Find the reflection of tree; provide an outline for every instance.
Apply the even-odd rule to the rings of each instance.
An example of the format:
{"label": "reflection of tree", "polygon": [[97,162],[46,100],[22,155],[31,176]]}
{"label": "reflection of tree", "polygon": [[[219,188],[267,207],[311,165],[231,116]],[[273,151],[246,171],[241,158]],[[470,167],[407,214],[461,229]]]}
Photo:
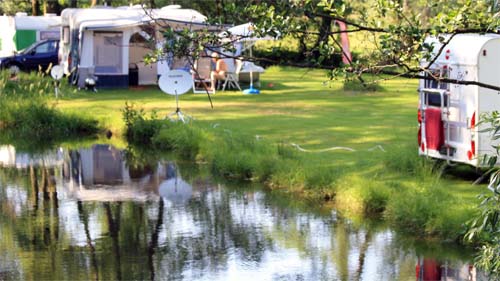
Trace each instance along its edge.
{"label": "reflection of tree", "polygon": [[[24,202],[13,200],[0,182],[0,249],[6,248],[22,258],[17,266],[25,279],[90,279],[99,280],[132,279],[136,280],[195,279],[231,266],[230,260],[236,260],[242,263],[265,267],[267,254],[279,253],[283,248],[296,252],[311,276],[321,279],[336,278],[343,280],[361,279],[366,273],[370,247],[380,233],[355,226],[345,220],[328,217],[299,211],[289,206],[281,206],[259,193],[231,192],[213,187],[195,186],[193,196],[186,204],[175,204],[162,198],[147,202],[95,202],[75,201],[66,197],[65,185],[56,185],[64,181],[54,168],[31,167],[22,173],[12,173],[16,188],[24,192]],[[411,253],[401,259],[401,251],[395,249],[398,244],[389,238],[382,250],[383,257],[376,266],[383,266],[380,280],[408,277],[399,271],[415,272]],[[324,245],[316,243],[319,238]],[[15,209],[21,205],[21,211]]]}
{"label": "reflection of tree", "polygon": [[95,250],[95,248],[92,242],[92,239],[90,235],[89,226],[89,217],[87,211],[85,210],[81,201],[77,201],[77,205],[80,221],[83,223],[84,227],[85,237],[86,235],[87,247],[88,245],[90,251],[90,255],[94,278],[94,280],[99,280],[99,273],[97,260]]}
{"label": "reflection of tree", "polygon": [[[58,201],[53,168],[41,167],[37,168],[30,166],[30,172],[31,198],[33,209],[29,211],[31,219],[36,223],[33,224],[26,220],[29,218],[22,217],[23,222],[29,231],[26,235],[27,235],[26,239],[31,241],[31,244],[36,247],[40,247],[42,245],[52,253],[57,249],[57,243],[59,240],[59,210]],[[39,205],[39,200],[40,186],[42,193],[42,209]]]}
{"label": "reflection of tree", "polygon": [[154,264],[153,260],[155,252],[158,246],[158,237],[161,230],[161,227],[163,223],[164,203],[162,198],[159,199],[158,208],[158,216],[157,221],[155,227],[151,236],[151,240],[149,244],[148,251],[148,264],[150,271],[150,276],[151,280],[155,280],[155,271]]}
{"label": "reflection of tree", "polygon": [[204,193],[200,196],[199,200],[192,200],[188,206],[195,220],[199,222],[203,226],[202,233],[206,247],[204,250],[208,252],[211,261],[214,265],[227,260],[227,248],[232,247],[236,248],[240,258],[254,262],[260,262],[265,248],[268,244],[263,234],[254,227],[253,223],[243,223],[234,221],[231,205],[231,196],[227,193],[218,191],[210,194]]}
{"label": "reflection of tree", "polygon": [[[181,208],[171,206],[167,208],[164,200],[160,199],[157,204],[134,202],[104,202],[100,204],[79,201],[74,203],[81,227],[76,229],[68,228],[71,218],[66,217],[73,212],[68,209],[68,200],[63,205],[63,215],[65,219],[61,221],[59,212],[61,187],[56,185],[55,176],[61,176],[52,168],[30,167],[28,179],[24,187],[28,196],[26,204],[31,207],[24,208],[17,218],[0,218],[1,227],[14,219],[22,223],[8,223],[13,229],[13,238],[20,247],[15,252],[32,255],[32,259],[24,259],[20,269],[28,278],[53,279],[63,279],[73,272],[72,279],[158,279],[182,277],[186,270],[203,271],[225,266],[229,255],[228,249],[236,249],[237,258],[260,262],[265,249],[270,246],[269,242],[260,231],[251,224],[241,224],[233,220],[231,210],[231,196],[223,192],[209,193],[205,192]],[[179,221],[178,216],[191,217],[201,231],[189,235],[173,231]],[[83,247],[74,244],[78,237],[85,237],[85,243]],[[44,261],[37,264],[38,251],[43,253]],[[6,196],[2,194],[0,200],[6,200]],[[163,223],[168,220],[168,229]],[[71,229],[62,233],[58,231]]]}
{"label": "reflection of tree", "polygon": [[365,264],[366,256],[367,251],[372,239],[372,231],[369,229],[365,231],[365,232],[363,241],[359,248],[358,266],[357,267],[355,274],[354,280],[361,280],[361,278]]}
{"label": "reflection of tree", "polygon": [[115,259],[114,259],[116,274],[116,280],[122,280],[121,257],[120,251],[119,234],[120,230],[121,210],[122,204],[120,201],[117,205],[117,209],[115,213],[115,218],[113,215],[110,204],[109,202],[104,202],[103,205],[105,210],[107,221],[109,233],[112,240],[112,251],[114,255]]}
{"label": "reflection of tree", "polygon": [[335,240],[334,248],[333,253],[335,255],[334,262],[336,266],[340,276],[340,280],[349,280],[349,267],[348,260],[349,262],[350,243],[348,227],[343,221],[339,221],[339,223],[335,228],[335,233],[333,236]]}
{"label": "reflection of tree", "polygon": [[126,164],[129,169],[130,176],[133,178],[139,178],[147,174],[151,174],[158,166],[157,164],[161,157],[156,151],[150,149],[146,149],[130,145],[123,151],[124,157]]}
{"label": "reflection of tree", "polygon": [[[20,212],[10,217],[6,225],[4,217],[0,217],[1,228],[0,229],[2,233],[13,233],[12,239],[16,239],[15,248],[19,253],[23,253],[24,258],[20,260],[24,268],[23,275],[27,279],[43,279],[48,277],[42,273],[51,272],[54,279],[60,272],[58,269],[61,257],[61,249],[59,211],[58,201],[54,175],[54,168],[31,166],[25,170],[28,180],[25,185],[24,192],[26,196],[25,202],[13,202],[12,207],[21,207]],[[5,194],[2,194],[0,201],[9,201]],[[23,178],[23,172],[14,176]],[[40,205],[40,193],[42,192],[41,201]],[[10,230],[6,230],[7,226]],[[41,272],[38,270],[46,270]]]}
{"label": "reflection of tree", "polygon": [[38,208],[38,196],[39,190],[37,176],[37,172],[36,168],[31,165],[30,166],[30,179],[31,185],[32,191],[31,189],[32,195],[33,207],[36,211]]}

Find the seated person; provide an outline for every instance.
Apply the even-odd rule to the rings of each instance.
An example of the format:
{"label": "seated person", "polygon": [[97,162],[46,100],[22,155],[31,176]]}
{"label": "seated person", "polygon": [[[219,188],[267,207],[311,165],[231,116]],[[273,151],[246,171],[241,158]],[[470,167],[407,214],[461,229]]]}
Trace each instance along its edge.
{"label": "seated person", "polygon": [[215,52],[213,52],[211,56],[212,60],[215,64],[215,68],[211,73],[211,82],[212,90],[215,90],[215,87],[217,80],[224,80],[228,69],[227,65],[224,61],[224,60],[220,59],[219,54]]}

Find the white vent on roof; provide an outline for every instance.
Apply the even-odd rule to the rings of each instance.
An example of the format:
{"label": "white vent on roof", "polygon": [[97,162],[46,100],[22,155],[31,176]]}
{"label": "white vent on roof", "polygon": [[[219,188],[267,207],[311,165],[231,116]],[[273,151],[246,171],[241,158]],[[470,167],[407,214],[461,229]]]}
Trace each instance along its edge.
{"label": "white vent on roof", "polygon": [[182,7],[179,5],[167,5],[169,6],[165,6],[161,8],[162,10],[171,9],[179,9]]}
{"label": "white vent on roof", "polygon": [[16,16],[20,16],[19,17],[23,16],[27,16],[28,14],[25,12],[18,12],[14,15]]}

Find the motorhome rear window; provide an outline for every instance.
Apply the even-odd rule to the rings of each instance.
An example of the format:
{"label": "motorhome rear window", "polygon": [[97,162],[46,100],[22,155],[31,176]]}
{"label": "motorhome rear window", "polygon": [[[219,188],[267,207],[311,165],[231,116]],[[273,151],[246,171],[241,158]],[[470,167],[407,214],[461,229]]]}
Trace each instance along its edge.
{"label": "motorhome rear window", "polygon": [[[441,96],[439,93],[429,92],[425,92],[425,100],[427,105],[432,106],[441,107]],[[447,95],[443,95],[443,106],[445,106],[445,108],[448,104],[448,97]]]}
{"label": "motorhome rear window", "polygon": [[435,78],[441,79],[449,77],[449,73],[448,69],[433,69],[435,70],[430,70],[424,74],[425,78],[424,83],[424,88],[433,89],[449,89],[449,83],[445,83],[438,81],[440,80],[435,80]]}

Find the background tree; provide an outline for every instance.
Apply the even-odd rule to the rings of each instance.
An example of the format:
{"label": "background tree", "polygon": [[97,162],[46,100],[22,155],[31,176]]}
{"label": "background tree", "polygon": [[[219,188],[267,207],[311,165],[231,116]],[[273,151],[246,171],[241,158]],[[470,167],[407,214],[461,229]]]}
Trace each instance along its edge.
{"label": "background tree", "polygon": [[40,2],[37,0],[32,0],[31,3],[31,7],[32,7],[31,11],[32,11],[31,15],[36,16],[40,15]]}
{"label": "background tree", "polygon": [[76,5],[72,7],[77,7],[77,0],[66,1],[68,0],[29,0],[2,0],[0,3],[0,14],[14,15],[18,12],[25,12],[31,15],[42,15],[46,13],[53,13],[60,14],[63,8],[70,6],[70,3]]}
{"label": "background tree", "polygon": [[[304,61],[299,64],[289,63],[301,66],[316,67],[320,66],[331,70],[331,77],[359,77],[364,73],[391,74],[413,78],[422,78],[421,73],[427,71],[430,65],[421,66],[420,62],[424,59],[433,62],[433,47],[425,43],[426,37],[446,34],[475,33],[498,33],[499,19],[494,1],[473,1],[469,0],[441,1],[433,0],[412,2],[384,0],[357,3],[334,0],[311,0],[295,1],[273,0],[275,1],[250,2],[246,5],[238,7],[241,20],[253,22],[261,32],[268,34],[279,34],[283,37],[299,38],[304,36],[316,43],[309,46],[310,56],[306,56]],[[337,35],[342,32],[334,29],[328,24],[336,20],[343,21],[349,26],[347,31],[352,38],[362,39],[363,48],[351,65],[342,69],[334,65],[321,65],[317,63],[332,56],[335,52],[339,52]],[[487,85],[474,81],[462,81],[442,77],[443,82],[462,84],[470,84],[500,90],[500,88],[493,85]],[[441,38],[444,47],[448,42]],[[312,19],[316,20],[316,24],[310,24]],[[279,52],[279,46],[274,51]]]}
{"label": "background tree", "polygon": [[0,1],[0,14],[13,15],[17,12],[31,12],[31,2],[25,1],[17,2],[19,1],[8,0],[4,0],[6,1]]}

